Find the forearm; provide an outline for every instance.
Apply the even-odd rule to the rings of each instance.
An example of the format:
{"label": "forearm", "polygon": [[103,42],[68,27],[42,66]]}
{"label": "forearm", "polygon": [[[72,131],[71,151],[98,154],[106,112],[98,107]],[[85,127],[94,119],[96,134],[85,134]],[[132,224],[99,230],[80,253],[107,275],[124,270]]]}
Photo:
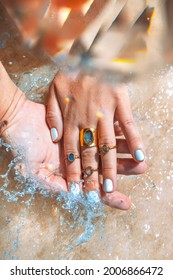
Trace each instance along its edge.
{"label": "forearm", "polygon": [[18,89],[17,87],[12,81],[6,71],[1,62],[0,63],[0,120],[1,122],[6,114],[7,116],[9,109],[11,107],[15,108],[22,94]]}

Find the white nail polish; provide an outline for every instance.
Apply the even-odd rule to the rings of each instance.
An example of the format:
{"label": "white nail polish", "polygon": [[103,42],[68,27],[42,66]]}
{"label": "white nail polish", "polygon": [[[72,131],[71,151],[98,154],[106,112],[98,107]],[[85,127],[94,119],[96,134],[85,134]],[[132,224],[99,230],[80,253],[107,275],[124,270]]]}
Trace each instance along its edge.
{"label": "white nail polish", "polygon": [[113,184],[111,179],[106,179],[104,182],[104,191],[107,192],[112,192],[113,190]]}
{"label": "white nail polish", "polygon": [[51,128],[51,135],[52,141],[55,141],[58,137],[58,133],[56,128]]}
{"label": "white nail polish", "polygon": [[144,156],[144,152],[143,154],[142,150],[136,150],[135,152],[135,156],[138,161],[143,161],[145,157]]}

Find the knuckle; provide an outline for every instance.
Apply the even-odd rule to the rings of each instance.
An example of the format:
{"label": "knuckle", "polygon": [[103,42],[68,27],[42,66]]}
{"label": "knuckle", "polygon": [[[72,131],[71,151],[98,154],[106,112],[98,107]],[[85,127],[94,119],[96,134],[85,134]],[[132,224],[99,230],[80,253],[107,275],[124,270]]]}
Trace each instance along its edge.
{"label": "knuckle", "polygon": [[88,183],[91,187],[91,185],[97,185],[98,183],[98,173],[97,172],[93,172],[89,177],[85,178],[84,177],[85,185],[85,187]]}
{"label": "knuckle", "polygon": [[95,78],[88,75],[87,75],[82,78],[82,83],[85,87],[85,84],[93,84],[91,83],[95,82]]}
{"label": "knuckle", "polygon": [[103,144],[111,145],[115,145],[115,141],[112,140],[112,137],[111,137],[107,135],[101,135],[99,141],[99,145],[105,145]]}
{"label": "knuckle", "polygon": [[130,145],[136,143],[140,143],[141,141],[140,137],[138,136],[133,136],[128,140],[130,141],[128,141]]}
{"label": "knuckle", "polygon": [[68,90],[71,84],[71,82],[70,78],[69,78],[65,76],[61,73],[58,73],[54,78],[51,84],[50,89],[51,92],[55,92],[59,97],[63,98],[65,95],[65,94]]}
{"label": "knuckle", "polygon": [[114,166],[112,166],[108,164],[109,165],[103,166],[102,167],[102,171],[105,175],[105,173],[110,173],[108,174],[113,173],[115,174],[115,169],[112,167]]}
{"label": "knuckle", "polygon": [[133,118],[128,118],[130,119],[125,119],[121,124],[122,128],[126,130],[129,128],[132,128],[130,127],[135,126],[135,122]]}
{"label": "knuckle", "polygon": [[82,161],[87,162],[85,161],[93,160],[94,157],[95,159],[96,155],[96,153],[92,150],[94,149],[86,149],[82,151]]}
{"label": "knuckle", "polygon": [[53,80],[54,83],[58,85],[60,82],[65,82],[67,79],[66,75],[65,77],[61,72],[58,72],[55,76]]}
{"label": "knuckle", "polygon": [[123,102],[125,97],[125,99],[128,99],[129,97],[128,90],[128,86],[125,84],[121,84],[117,86],[114,88],[114,93],[117,100],[117,101],[121,101]]}
{"label": "knuckle", "polygon": [[123,83],[122,83],[118,85],[114,88],[114,89],[117,94],[120,94],[120,98],[122,95],[123,94],[121,93],[128,94],[128,88],[127,84]]}
{"label": "knuckle", "polygon": [[68,154],[73,153],[78,154],[78,153],[74,147],[71,147],[73,146],[69,143],[65,143],[67,144],[64,144],[65,153]]}
{"label": "knuckle", "polygon": [[74,144],[69,140],[72,138],[68,137],[70,135],[69,133],[67,137],[66,136],[66,140],[64,142],[64,149],[66,154],[73,153],[77,153],[78,155],[77,149],[75,145],[76,144]]}
{"label": "knuckle", "polygon": [[73,178],[72,179],[77,177],[80,178],[81,174],[77,169],[76,171],[74,170],[72,171],[67,168],[66,173],[67,173],[67,177],[69,178]]}
{"label": "knuckle", "polygon": [[52,120],[50,119],[54,119],[58,116],[57,115],[53,110],[49,110],[47,113],[46,117],[48,118],[46,119]]}
{"label": "knuckle", "polygon": [[82,77],[80,81],[82,87],[86,92],[92,89],[90,88],[93,87],[95,85],[96,81],[97,80],[93,77],[87,75],[83,77]]}

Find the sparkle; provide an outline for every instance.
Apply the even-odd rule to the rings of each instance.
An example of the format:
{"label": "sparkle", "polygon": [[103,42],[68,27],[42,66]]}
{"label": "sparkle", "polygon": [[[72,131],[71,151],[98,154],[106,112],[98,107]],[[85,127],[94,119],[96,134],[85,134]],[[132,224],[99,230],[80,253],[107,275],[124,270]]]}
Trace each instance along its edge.
{"label": "sparkle", "polygon": [[103,110],[99,110],[96,114],[97,118],[99,119],[103,118],[103,117],[105,114]]}
{"label": "sparkle", "polygon": [[65,99],[65,101],[67,104],[70,103],[71,99],[71,96],[66,96]]}
{"label": "sparkle", "polygon": [[51,163],[47,163],[46,166],[45,166],[48,171],[53,171],[54,167],[55,166]]}

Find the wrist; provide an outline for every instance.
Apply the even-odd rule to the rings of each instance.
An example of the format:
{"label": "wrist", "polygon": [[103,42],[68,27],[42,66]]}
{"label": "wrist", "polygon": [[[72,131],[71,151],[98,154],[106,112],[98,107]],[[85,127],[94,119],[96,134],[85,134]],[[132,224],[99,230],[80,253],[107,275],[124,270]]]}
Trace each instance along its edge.
{"label": "wrist", "polygon": [[24,93],[20,90],[18,88],[12,81],[8,75],[5,69],[1,63],[0,61],[0,135],[4,135],[3,134],[7,127],[9,127],[13,124],[13,120],[16,119],[16,116],[24,104],[27,99]]}
{"label": "wrist", "polygon": [[7,114],[8,115],[10,114],[8,113],[12,105],[13,109],[14,107],[14,103],[18,104],[17,103],[20,98],[21,94],[17,87],[12,81],[6,71],[1,62],[0,63],[0,121],[3,121]]}
{"label": "wrist", "polygon": [[12,81],[6,71],[1,62],[0,63],[0,120],[1,122],[3,118],[11,104],[17,90],[17,88],[15,84]]}

